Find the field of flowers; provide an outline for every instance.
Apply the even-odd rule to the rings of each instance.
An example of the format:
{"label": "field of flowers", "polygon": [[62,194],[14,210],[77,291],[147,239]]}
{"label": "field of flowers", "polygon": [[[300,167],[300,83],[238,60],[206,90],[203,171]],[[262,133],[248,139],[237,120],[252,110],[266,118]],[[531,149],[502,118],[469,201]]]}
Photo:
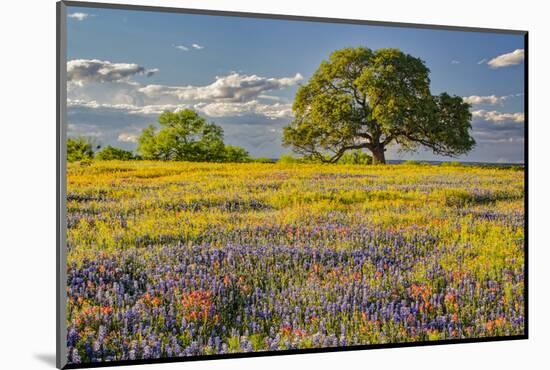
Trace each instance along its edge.
{"label": "field of flowers", "polygon": [[524,333],[524,186],[522,169],[398,165],[376,166],[344,165],[171,163],[133,161],[121,162],[94,162],[88,166],[69,164],[67,197],[68,217],[67,345],[69,363],[155,358],[211,354],[518,335]]}

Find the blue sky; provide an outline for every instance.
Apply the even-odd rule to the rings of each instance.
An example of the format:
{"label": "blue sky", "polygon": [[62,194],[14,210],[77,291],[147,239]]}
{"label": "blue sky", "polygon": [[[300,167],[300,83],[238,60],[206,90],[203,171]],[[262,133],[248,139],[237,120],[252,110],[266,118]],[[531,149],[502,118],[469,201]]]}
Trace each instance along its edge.
{"label": "blue sky", "polygon": [[[319,65],[332,51],[345,47],[365,46],[374,49],[393,47],[421,58],[431,71],[432,93],[446,92],[463,97],[472,104],[473,134],[478,144],[474,150],[459,159],[468,161],[523,162],[523,111],[524,91],[523,36],[519,35],[309,22],[74,7],[69,7],[67,23],[68,33],[68,112],[70,136],[83,135],[93,137],[96,142],[134,149],[136,138],[142,128],[154,122],[163,109],[192,108],[224,128],[226,142],[244,147],[254,156],[276,157],[291,150],[280,145],[282,128],[292,120],[291,104],[297,87],[306,82]],[[409,158],[449,160],[426,151],[402,154],[393,146],[386,155],[391,159]]]}

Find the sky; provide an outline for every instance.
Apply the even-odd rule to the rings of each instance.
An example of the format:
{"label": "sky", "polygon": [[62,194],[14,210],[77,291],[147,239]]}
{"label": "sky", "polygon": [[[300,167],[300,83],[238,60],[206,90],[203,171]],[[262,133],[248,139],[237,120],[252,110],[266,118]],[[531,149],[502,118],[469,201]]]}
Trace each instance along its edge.
{"label": "sky", "polygon": [[[135,150],[137,138],[144,127],[156,123],[160,112],[191,108],[209,120],[223,126],[226,143],[244,147],[252,156],[275,158],[292,150],[281,145],[282,129],[292,121],[292,103],[298,86],[307,82],[322,61],[327,59],[332,51],[346,47],[395,48],[422,59],[430,70],[432,95],[444,92],[461,97],[472,105],[472,133],[477,145],[470,153],[457,158],[462,161],[522,163],[524,159],[524,43],[522,35],[299,21],[76,7],[69,7],[67,13],[67,100],[68,136],[90,136],[96,143]],[[385,156],[390,159],[450,160],[425,150],[414,153],[402,153],[397,146],[392,146]]]}

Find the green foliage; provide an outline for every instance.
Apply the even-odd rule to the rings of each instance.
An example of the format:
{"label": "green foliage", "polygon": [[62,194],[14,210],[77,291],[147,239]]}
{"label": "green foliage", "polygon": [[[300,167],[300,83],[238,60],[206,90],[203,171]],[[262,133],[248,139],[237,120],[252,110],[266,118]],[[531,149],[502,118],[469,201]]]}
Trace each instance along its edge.
{"label": "green foliage", "polygon": [[205,162],[235,162],[239,163],[252,161],[249,154],[244,148],[231,145],[225,145],[223,141],[223,129],[216,124],[208,122],[192,110],[188,109],[176,112],[164,112],[159,116],[160,131],[151,125],[144,129],[138,140],[138,156],[133,157],[137,159]]}
{"label": "green foliage", "polygon": [[416,150],[420,145],[429,148],[436,154],[454,156],[469,152],[475,143],[469,132],[471,128],[469,106],[462,98],[444,93],[438,96],[431,95],[430,88],[429,70],[421,59],[406,54],[397,49],[380,49],[375,51],[362,47],[337,50],[331,54],[328,61],[323,61],[310,80],[298,89],[293,106],[295,120],[283,130],[283,144],[292,147],[294,151],[300,154],[313,157],[322,162],[336,162],[350,149],[367,149],[372,151],[374,163],[385,163],[385,148],[392,143],[399,143],[402,150]]}
{"label": "green foliage", "polygon": [[82,167],[88,167],[92,165],[92,160],[91,158],[87,158],[79,161],[79,165]]}
{"label": "green foliage", "polygon": [[[277,161],[278,163],[289,164],[306,163],[310,164],[323,163],[329,163],[331,162],[329,157],[325,155],[321,157],[317,156],[296,156],[292,154],[288,153],[280,156],[280,157]],[[355,164],[368,165],[373,163],[371,156],[361,150],[352,150],[351,152],[345,153],[339,158],[338,163],[343,164]]]}
{"label": "green foliage", "polygon": [[461,166],[460,162],[456,161],[452,161],[450,162],[445,162],[441,163],[441,166],[446,167],[457,167]]}
{"label": "green foliage", "polygon": [[250,342],[254,351],[260,351],[265,348],[265,339],[263,335],[259,334],[254,334],[250,336]]}
{"label": "green foliage", "polygon": [[233,337],[229,337],[227,341],[228,341],[229,352],[233,353],[235,352],[239,352],[241,349],[240,337],[238,336],[231,336]]}
{"label": "green foliage", "polygon": [[400,164],[407,166],[425,166],[429,165],[429,163],[421,161],[415,160],[407,160],[405,161]]}
{"label": "green foliage", "polygon": [[78,137],[76,138],[68,138],[67,143],[67,161],[70,162],[90,160],[94,157],[93,146],[91,140],[87,138],[83,137]]}
{"label": "green foliage", "polygon": [[137,152],[145,159],[161,159],[161,151],[160,146],[157,142],[157,138],[154,125],[151,125],[143,129],[138,141]]}
{"label": "green foliage", "polygon": [[96,154],[95,158],[99,160],[131,160],[135,158],[132,152],[111,146],[110,145],[105,147],[100,151]]}
{"label": "green foliage", "polygon": [[138,140],[138,153],[145,159],[152,159],[202,162],[207,161],[224,161],[226,153],[223,141],[223,129],[215,124],[208,122],[192,110],[188,109],[176,112],[163,112],[159,118],[160,130],[157,132],[154,126],[150,126],[143,130]]}
{"label": "green foliage", "polygon": [[275,160],[271,159],[272,158],[262,157],[257,157],[259,158],[254,158],[252,161],[256,163],[275,163]]}
{"label": "green foliage", "polygon": [[306,163],[307,161],[306,159],[302,157],[298,157],[288,153],[280,156],[278,160],[279,163],[288,164],[302,163]]}
{"label": "green foliage", "polygon": [[428,331],[428,340],[431,341],[436,341],[442,339],[442,337],[441,333],[440,333],[435,330],[431,331]]}
{"label": "green foliage", "polygon": [[224,156],[222,160],[224,162],[242,163],[249,162],[252,160],[250,157],[248,152],[243,148],[237,146],[229,145],[225,145],[224,150]]}
{"label": "green foliage", "polygon": [[369,155],[365,152],[359,149],[358,149],[347,152],[339,159],[338,163],[347,164],[356,164],[367,165],[372,164],[372,156]]}

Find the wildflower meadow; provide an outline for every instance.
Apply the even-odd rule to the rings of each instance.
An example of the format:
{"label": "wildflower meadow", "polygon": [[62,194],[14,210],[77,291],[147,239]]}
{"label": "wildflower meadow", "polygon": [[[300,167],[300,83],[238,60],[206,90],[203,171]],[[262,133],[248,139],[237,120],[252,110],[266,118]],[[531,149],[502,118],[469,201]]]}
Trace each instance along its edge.
{"label": "wildflower meadow", "polygon": [[71,364],[120,360],[148,359],[260,351],[268,351],[520,335],[524,333],[524,169],[470,166],[247,163],[242,164],[140,161],[94,161],[89,164],[69,163],[67,173],[67,336],[68,360]]}

